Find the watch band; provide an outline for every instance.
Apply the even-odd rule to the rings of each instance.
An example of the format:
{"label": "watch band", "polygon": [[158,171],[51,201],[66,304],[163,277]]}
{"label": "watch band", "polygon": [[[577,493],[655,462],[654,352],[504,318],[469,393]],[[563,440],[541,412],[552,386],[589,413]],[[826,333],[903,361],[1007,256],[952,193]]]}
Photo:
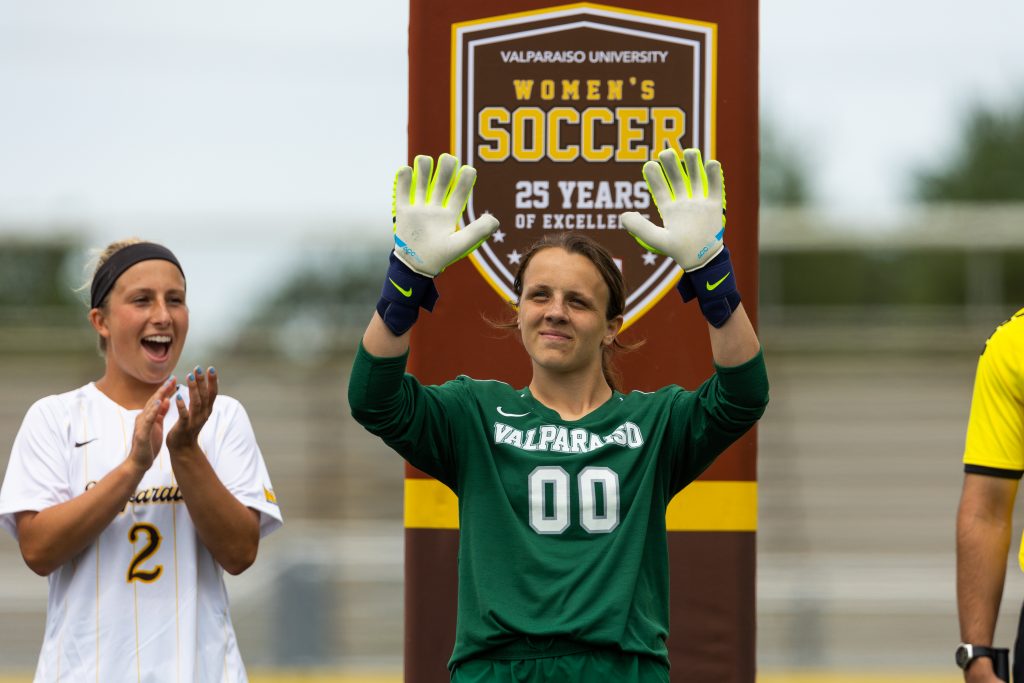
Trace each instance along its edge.
{"label": "watch band", "polygon": [[987,646],[977,645],[966,643],[961,643],[957,648],[955,655],[955,661],[959,668],[966,670],[973,661],[980,657],[988,657],[995,660],[998,649]]}

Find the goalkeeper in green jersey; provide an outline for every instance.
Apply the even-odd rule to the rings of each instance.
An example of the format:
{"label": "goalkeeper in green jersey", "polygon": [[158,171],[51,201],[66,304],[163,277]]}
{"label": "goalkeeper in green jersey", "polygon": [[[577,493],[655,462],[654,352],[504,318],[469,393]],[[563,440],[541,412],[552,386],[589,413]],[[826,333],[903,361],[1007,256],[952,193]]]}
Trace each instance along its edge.
{"label": "goalkeeper in green jersey", "polygon": [[395,244],[381,298],[355,359],[348,396],[354,417],[416,467],[449,486],[458,496],[460,522],[458,611],[455,645],[449,664],[454,682],[668,681],[668,562],[665,513],[668,502],[761,417],[768,399],[768,384],[759,342],[740,301],[724,236],[724,180],[719,162],[702,163],[698,150],[665,151],[643,168],[664,225],[658,227],[635,212],[622,215],[622,223],[644,247],[672,256],[684,271],[679,287],[685,301],[696,298],[707,320],[716,372],[694,392],[672,385],[653,392],[619,393],[607,365],[623,321],[626,288],[610,254],[592,239],[568,231],[540,241],[525,255],[515,281],[516,327],[532,364],[532,379],[526,388],[461,376],[440,386],[424,386],[405,371],[411,328],[421,307],[431,310],[438,298],[432,280],[448,265],[470,252],[499,226],[489,214],[458,230],[456,226],[475,182],[475,170],[444,154],[437,161],[421,156],[397,173],[395,184]]}

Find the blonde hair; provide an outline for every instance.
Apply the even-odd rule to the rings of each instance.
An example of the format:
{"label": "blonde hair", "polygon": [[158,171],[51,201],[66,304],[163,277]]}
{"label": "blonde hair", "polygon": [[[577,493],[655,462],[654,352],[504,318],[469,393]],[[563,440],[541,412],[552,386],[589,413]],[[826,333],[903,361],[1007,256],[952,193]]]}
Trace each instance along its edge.
{"label": "blonde hair", "polygon": [[[91,289],[92,283],[99,269],[115,254],[122,249],[131,245],[146,241],[138,237],[130,237],[110,243],[103,249],[91,249],[91,257],[85,268],[90,273],[87,281],[75,291],[88,293]],[[98,349],[101,356],[106,356],[106,339],[98,335]],[[106,313],[109,300],[109,293],[98,307]]]}

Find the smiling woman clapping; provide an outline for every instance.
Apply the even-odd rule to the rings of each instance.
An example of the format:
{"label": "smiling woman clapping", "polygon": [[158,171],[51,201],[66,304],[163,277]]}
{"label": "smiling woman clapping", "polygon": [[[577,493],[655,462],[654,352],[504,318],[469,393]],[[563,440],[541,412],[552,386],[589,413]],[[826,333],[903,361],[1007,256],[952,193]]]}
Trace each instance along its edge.
{"label": "smiling woman clapping", "polygon": [[68,392],[39,400],[30,408],[16,438],[0,495],[0,523],[15,535],[27,566],[50,580],[47,624],[35,681],[247,681],[229,614],[222,571],[238,575],[255,561],[260,538],[281,525],[281,517],[261,453],[244,409],[235,399],[219,395],[216,369],[195,367],[180,386],[171,375],[182,353],[189,327],[185,274],[174,253],[160,245],[134,239],[111,244],[100,256],[91,284],[89,320],[97,333],[105,367],[99,380]]}

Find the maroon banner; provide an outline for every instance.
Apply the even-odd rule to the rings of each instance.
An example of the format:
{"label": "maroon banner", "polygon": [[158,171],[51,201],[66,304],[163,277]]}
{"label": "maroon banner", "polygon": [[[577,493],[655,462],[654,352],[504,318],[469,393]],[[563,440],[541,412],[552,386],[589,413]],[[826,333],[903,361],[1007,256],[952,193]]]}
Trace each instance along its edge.
{"label": "maroon banner", "polygon": [[[586,3],[561,5],[525,0],[449,1],[410,0],[409,155],[451,153],[478,169],[479,177],[465,222],[489,210],[502,226],[472,257],[454,264],[436,281],[442,297],[434,313],[422,315],[413,332],[411,371],[425,383],[441,383],[459,374],[504,380],[518,387],[530,383],[530,361],[515,336],[495,329],[487,320],[510,319],[511,277],[529,245],[550,230],[582,230],[608,247],[621,267],[628,289],[625,342],[645,339],[645,345],[617,361],[627,389],[652,389],[672,382],[693,389],[713,371],[707,326],[695,304],[684,305],[672,291],[681,272],[670,259],[645,252],[617,223],[620,212],[634,209],[660,222],[641,177],[641,165],[666,147],[696,147],[724,164],[729,206],[726,236],[746,310],[756,324],[758,157],[758,5],[740,0],[678,2],[645,0],[609,6]],[[669,532],[672,590],[670,651],[673,681],[753,683],[755,667],[755,533],[751,530],[708,529]],[[406,682],[446,682],[455,626],[457,533],[445,512],[406,509]],[[726,452],[697,482],[752,483],[756,480],[756,434],[751,432]],[[422,481],[423,474],[408,468],[409,481]]]}

